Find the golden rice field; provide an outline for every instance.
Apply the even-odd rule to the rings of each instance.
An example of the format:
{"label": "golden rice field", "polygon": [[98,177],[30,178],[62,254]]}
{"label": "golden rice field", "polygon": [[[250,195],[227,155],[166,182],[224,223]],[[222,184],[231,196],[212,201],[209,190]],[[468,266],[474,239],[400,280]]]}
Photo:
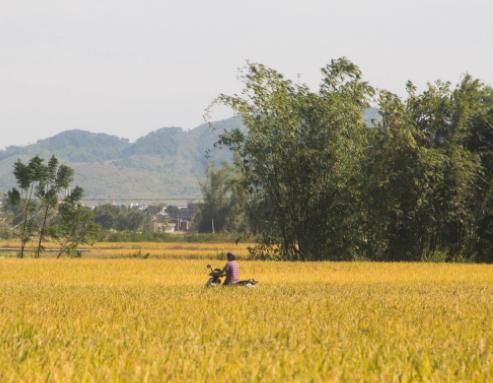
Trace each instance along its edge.
{"label": "golden rice field", "polygon": [[[185,242],[99,242],[91,246],[85,245],[80,247],[84,257],[95,258],[132,258],[147,257],[151,258],[206,259],[215,259],[219,258],[224,259],[227,251],[234,251],[237,256],[245,259],[248,255],[248,247],[255,245],[251,243],[241,243],[237,244],[231,243],[207,243]],[[13,240],[0,240],[0,248],[7,249],[5,248],[19,249],[19,241]],[[33,247],[37,244],[32,242],[26,247],[26,257],[32,256],[33,252]],[[48,249],[57,249],[57,244],[49,242],[44,245]],[[10,252],[3,252],[4,256],[15,256],[15,249]],[[57,252],[51,252],[47,251],[44,255],[46,257],[55,256]]]}
{"label": "golden rice field", "polygon": [[241,261],[242,278],[253,277],[261,282],[257,288],[202,288],[206,278],[206,259],[16,259],[0,259],[0,382],[337,382],[409,382],[414,381],[449,382],[493,382],[493,267],[484,265],[385,263],[285,263]]}

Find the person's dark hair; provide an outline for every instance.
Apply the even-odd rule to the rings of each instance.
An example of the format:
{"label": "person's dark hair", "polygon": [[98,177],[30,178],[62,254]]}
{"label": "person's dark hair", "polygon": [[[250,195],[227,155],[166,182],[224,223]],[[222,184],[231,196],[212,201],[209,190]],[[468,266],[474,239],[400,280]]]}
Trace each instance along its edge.
{"label": "person's dark hair", "polygon": [[233,252],[229,252],[228,251],[227,256],[228,261],[232,261],[236,259],[236,257],[234,253]]}

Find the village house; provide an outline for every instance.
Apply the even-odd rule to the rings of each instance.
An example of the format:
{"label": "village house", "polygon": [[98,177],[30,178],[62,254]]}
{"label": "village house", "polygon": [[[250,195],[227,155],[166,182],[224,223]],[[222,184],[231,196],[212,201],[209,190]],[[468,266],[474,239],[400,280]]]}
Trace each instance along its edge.
{"label": "village house", "polygon": [[176,231],[176,224],[175,222],[167,221],[161,219],[155,216],[151,218],[151,228],[152,232],[161,233],[172,233]]}
{"label": "village house", "polygon": [[186,207],[167,209],[169,207],[165,206],[151,218],[151,230],[154,232],[163,232],[170,233],[178,231],[183,232],[191,231],[193,217],[197,212],[199,204],[195,203],[188,203]]}

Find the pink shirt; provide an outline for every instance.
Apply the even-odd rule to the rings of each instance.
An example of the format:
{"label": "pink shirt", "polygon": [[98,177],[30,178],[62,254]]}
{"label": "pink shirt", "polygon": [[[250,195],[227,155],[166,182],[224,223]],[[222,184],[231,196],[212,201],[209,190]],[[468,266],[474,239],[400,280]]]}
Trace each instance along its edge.
{"label": "pink shirt", "polygon": [[228,261],[226,265],[226,278],[224,282],[225,285],[230,284],[235,284],[238,282],[239,278],[239,265],[236,260],[232,260],[234,261]]}

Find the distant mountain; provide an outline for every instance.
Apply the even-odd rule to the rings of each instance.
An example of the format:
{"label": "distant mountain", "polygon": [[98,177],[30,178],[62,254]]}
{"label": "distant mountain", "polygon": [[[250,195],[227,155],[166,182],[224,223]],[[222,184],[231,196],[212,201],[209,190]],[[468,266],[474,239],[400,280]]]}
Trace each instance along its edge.
{"label": "distant mountain", "polygon": [[[85,188],[85,199],[101,202],[108,201],[131,201],[177,199],[184,201],[188,199],[200,199],[199,181],[204,177],[206,165],[210,161],[217,163],[231,159],[231,152],[226,148],[215,148],[214,145],[223,131],[238,128],[244,129],[241,119],[236,117],[208,124],[204,124],[188,131],[177,127],[159,129],[131,143],[126,139],[100,133],[94,133],[78,130],[69,130],[25,147],[12,146],[0,151],[0,192],[5,192],[16,184],[12,172],[13,164],[18,159],[27,160],[35,155],[47,158],[54,154],[75,170],[75,183]],[[365,113],[364,117],[369,127],[374,125],[372,121],[378,121],[381,117],[376,109],[370,108]]]}
{"label": "distant mountain", "polygon": [[69,130],[25,147],[12,146],[0,151],[0,192],[4,192],[16,184],[11,170],[16,159],[27,160],[36,154],[46,159],[53,154],[75,169],[75,183],[84,187],[86,198],[99,201],[160,200],[168,198],[184,199],[200,199],[199,180],[203,178],[208,161],[220,162],[231,158],[231,153],[225,148],[214,148],[214,144],[225,129],[241,128],[242,124],[240,118],[232,118],[226,120],[202,125],[194,129],[186,131],[180,128],[164,128],[154,131],[132,143],[125,139],[110,135],[76,130]]}
{"label": "distant mountain", "polygon": [[118,137],[100,133],[95,133],[79,130],[68,130],[47,139],[40,140],[35,144],[24,147],[10,147],[0,152],[0,160],[13,156],[20,156],[39,155],[45,157],[55,154],[67,161],[78,162],[94,162],[104,160],[110,160],[118,158],[122,153],[130,144],[128,139],[123,139]]}

